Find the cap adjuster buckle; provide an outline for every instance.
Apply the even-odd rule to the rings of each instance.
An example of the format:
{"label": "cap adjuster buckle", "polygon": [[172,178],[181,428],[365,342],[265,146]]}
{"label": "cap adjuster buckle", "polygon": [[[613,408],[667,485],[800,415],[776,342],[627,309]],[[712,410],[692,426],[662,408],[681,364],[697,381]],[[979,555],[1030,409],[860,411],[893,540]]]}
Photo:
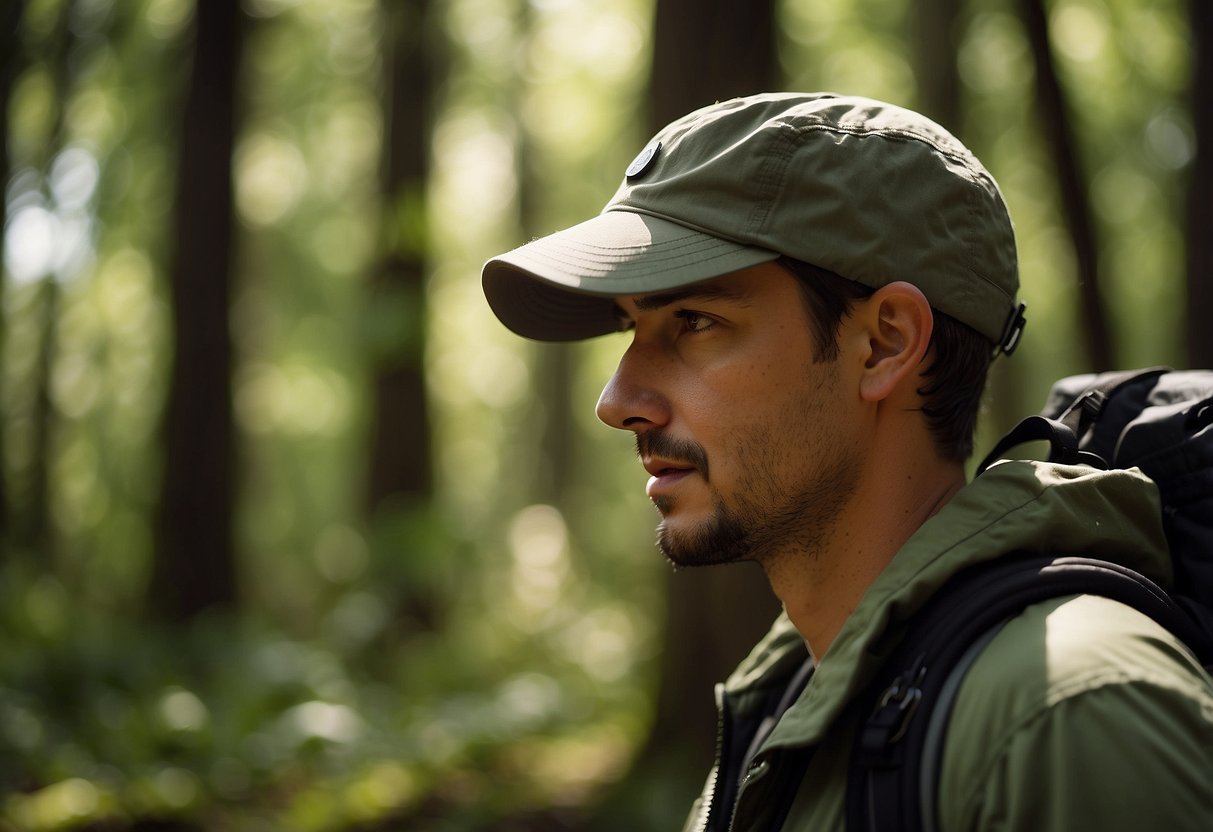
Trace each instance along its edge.
{"label": "cap adjuster buckle", "polygon": [[998,343],[995,348],[995,353],[1001,353],[1008,356],[1014,353],[1020,342],[1026,323],[1025,313],[1026,304],[1021,302],[1011,310]]}

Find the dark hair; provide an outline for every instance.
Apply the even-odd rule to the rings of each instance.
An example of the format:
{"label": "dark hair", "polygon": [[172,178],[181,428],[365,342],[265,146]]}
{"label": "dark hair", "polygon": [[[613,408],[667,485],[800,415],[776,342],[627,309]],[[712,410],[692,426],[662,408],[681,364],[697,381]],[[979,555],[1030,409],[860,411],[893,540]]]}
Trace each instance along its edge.
{"label": "dark hair", "polygon": [[[988,340],[970,327],[933,308],[934,322],[929,355],[930,364],[923,370],[924,384],[917,391],[923,399],[922,410],[938,451],[946,459],[964,461],[972,454],[975,427],[988,371],[993,352]],[[838,337],[839,327],[856,302],[872,295],[874,290],[866,285],[844,278],[826,269],[788,257],[780,257],[778,262],[796,278],[807,310],[814,327],[816,362],[833,361],[839,354]]]}

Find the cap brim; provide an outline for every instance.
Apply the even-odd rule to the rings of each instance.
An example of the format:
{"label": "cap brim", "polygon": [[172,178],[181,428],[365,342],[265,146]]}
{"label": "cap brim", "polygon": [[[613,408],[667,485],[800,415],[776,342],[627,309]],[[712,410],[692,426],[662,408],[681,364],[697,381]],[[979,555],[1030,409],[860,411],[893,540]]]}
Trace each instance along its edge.
{"label": "cap brim", "polygon": [[613,300],[616,296],[645,294],[677,288],[776,259],[776,252],[719,238],[659,217],[628,211],[608,211],[583,223],[539,239],[487,261],[481,278],[488,304],[506,327],[522,336],[543,341],[580,340],[621,329]]}

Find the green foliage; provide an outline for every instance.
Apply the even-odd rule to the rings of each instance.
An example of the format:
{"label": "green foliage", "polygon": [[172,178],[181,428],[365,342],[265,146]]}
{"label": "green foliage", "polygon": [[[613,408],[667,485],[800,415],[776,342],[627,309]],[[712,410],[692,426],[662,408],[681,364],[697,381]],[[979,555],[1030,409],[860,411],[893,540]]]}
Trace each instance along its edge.
{"label": "green foliage", "polygon": [[[3,585],[3,630],[8,648],[0,659],[0,788],[0,818],[18,830],[125,828],[137,821],[177,819],[189,828],[334,830],[372,828],[467,829],[569,801],[620,769],[626,758],[628,716],[604,710],[596,679],[574,672],[529,644],[530,669],[502,675],[493,658],[521,668],[518,658],[499,654],[468,662],[485,648],[450,635],[442,640],[409,640],[382,616],[356,650],[337,620],[313,639],[300,639],[230,619],[204,618],[181,630],[147,630],[131,622],[80,611],[53,579],[7,572]],[[372,601],[352,592],[334,604],[334,619]],[[479,642],[484,633],[474,630],[464,636]],[[626,696],[612,708],[633,708]]]}
{"label": "green foliage", "polygon": [[[647,797],[609,792],[647,731],[663,607],[650,513],[628,441],[595,423],[592,403],[622,349],[616,338],[571,348],[571,382],[552,389],[540,348],[505,333],[482,302],[477,273],[485,256],[596,213],[645,139],[642,121],[652,0],[452,0],[434,5],[449,54],[435,112],[431,179],[388,199],[379,193],[384,15],[374,0],[245,0],[251,22],[243,58],[242,125],[232,165],[240,230],[231,326],[240,453],[238,536],[243,606],[231,619],[205,618],[175,630],[149,629],[142,615],[154,549],[151,518],[160,483],[158,429],[168,364],[167,243],[180,104],[195,8],[191,0],[29,0],[20,25],[21,59],[10,102],[0,415],[6,492],[16,520],[0,539],[0,830],[130,829],[157,821],[190,830],[563,829],[579,825],[605,795],[618,806]],[[1189,48],[1182,0],[1050,0],[1051,31],[1090,183],[1117,339],[1124,364],[1180,363],[1181,197],[1193,145],[1187,99]],[[1034,120],[1031,54],[1011,0],[969,0],[957,24],[965,138],[1002,182],[1017,225],[1030,326],[1017,357],[999,364],[986,434],[1038,402],[1054,376],[1086,369],[1074,332],[1077,285],[1047,156]],[[782,59],[789,85],[912,101],[918,96],[909,0],[782,2]],[[373,362],[424,351],[438,488],[430,499],[364,508]],[[425,295],[374,294],[371,273],[389,253],[428,258]],[[567,407],[573,415],[568,459],[551,459],[543,433]],[[39,475],[45,474],[47,528],[37,541],[14,533],[34,513]],[[658,782],[651,816],[672,827],[687,802]]]}

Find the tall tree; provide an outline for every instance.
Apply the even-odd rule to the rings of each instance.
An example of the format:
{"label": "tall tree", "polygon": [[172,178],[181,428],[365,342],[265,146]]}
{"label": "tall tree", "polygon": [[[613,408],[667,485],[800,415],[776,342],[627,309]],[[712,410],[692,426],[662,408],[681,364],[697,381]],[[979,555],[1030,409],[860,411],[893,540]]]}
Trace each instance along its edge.
{"label": "tall tree", "polygon": [[[657,701],[651,732],[626,785],[648,795],[653,806],[687,807],[711,761],[716,721],[713,686],[725,678],[766,630],[779,609],[764,575],[750,563],[722,568],[680,571],[666,574],[667,609],[660,663]],[[771,0],[658,0],[655,13],[650,90],[650,125],[654,130],[698,107],[736,96],[768,91],[778,86],[775,3]],[[664,817],[636,819],[641,828],[670,820]]]}
{"label": "tall tree", "polygon": [[706,2],[691,0],[657,0],[654,19],[653,54],[649,92],[651,126],[658,128],[693,109],[735,96],[770,91],[779,76],[776,30],[776,4],[771,0],[710,0]]}
{"label": "tall tree", "polygon": [[[11,160],[8,144],[9,129],[8,120],[9,102],[14,83],[21,70],[23,57],[19,42],[20,24],[24,7],[24,0],[13,0],[0,11],[0,300],[5,296],[4,270],[5,232],[7,225],[7,187],[11,172]],[[8,533],[10,517],[9,494],[7,487],[7,471],[4,435],[3,405],[6,401],[3,388],[3,377],[0,373],[0,536]],[[6,328],[4,318],[0,313],[0,367],[4,366]],[[0,548],[0,561],[6,552]]]}
{"label": "tall tree", "polygon": [[962,132],[961,111],[960,78],[956,62],[958,47],[957,33],[962,6],[962,0],[920,0],[913,7],[914,36],[912,40],[921,111],[958,136]]}
{"label": "tall tree", "polygon": [[[385,22],[383,111],[386,120],[382,150],[381,187],[384,220],[378,259],[370,280],[371,356],[373,378],[372,419],[367,498],[369,512],[390,514],[422,505],[432,494],[431,430],[424,368],[426,285],[429,254],[426,203],[438,39],[430,36],[431,0],[384,0],[380,9]],[[404,588],[403,611],[416,625],[434,627],[437,605],[430,589],[414,581]],[[425,552],[405,552],[406,557],[426,557]],[[390,525],[399,520],[389,516],[377,518]]]}
{"label": "tall tree", "polygon": [[1213,313],[1213,103],[1213,8],[1207,0],[1190,0],[1191,39],[1193,54],[1193,77],[1190,97],[1195,133],[1195,154],[1188,180],[1187,267],[1187,348],[1189,365],[1195,367],[1213,367],[1213,330],[1208,323]]}
{"label": "tall tree", "polygon": [[1058,74],[1049,39],[1048,15],[1044,0],[1020,0],[1020,10],[1035,64],[1036,104],[1046,143],[1050,151],[1060,197],[1063,217],[1074,251],[1080,295],[1080,331],[1084,338],[1091,369],[1098,371],[1107,370],[1116,365],[1116,359],[1100,277],[1097,234],[1089,197],[1088,179],[1083,169],[1070,106]]}
{"label": "tall tree", "polygon": [[238,0],[209,0],[194,7],[193,58],[185,99],[177,169],[170,268],[173,353],[163,428],[164,463],[156,530],[156,548],[151,599],[156,611],[167,620],[186,620],[207,608],[233,605],[237,592],[233,536],[235,434],[232,407],[232,346],[228,318],[232,289],[234,217],[231,163],[237,125],[236,89],[245,19]]}
{"label": "tall tree", "polygon": [[[55,275],[48,273],[43,276],[38,287],[38,313],[39,317],[37,353],[33,366],[30,439],[26,496],[13,525],[16,541],[21,547],[47,555],[51,536],[50,502],[51,436],[55,414],[51,399],[51,379],[55,363],[61,289]],[[70,24],[76,9],[76,0],[67,0],[60,9],[54,25],[41,46],[52,83],[52,100],[53,114],[43,146],[31,161],[34,168],[39,171],[44,181],[56,155],[63,147],[66,107],[74,82],[74,69],[79,64],[78,41]]]}
{"label": "tall tree", "polygon": [[[574,404],[570,391],[574,389],[575,351],[567,344],[532,344],[534,351],[534,395],[527,423],[537,426],[539,464],[534,471],[534,500],[555,506],[563,511],[569,508],[567,499],[578,465]],[[517,213],[521,239],[530,239],[547,231],[540,226],[540,206],[543,187],[538,177],[536,143],[527,128],[523,115],[527,110],[526,94],[530,85],[523,79],[516,79],[511,93],[515,98],[515,167],[518,184]],[[515,6],[520,60],[531,61],[536,19],[531,0],[519,0]]]}

